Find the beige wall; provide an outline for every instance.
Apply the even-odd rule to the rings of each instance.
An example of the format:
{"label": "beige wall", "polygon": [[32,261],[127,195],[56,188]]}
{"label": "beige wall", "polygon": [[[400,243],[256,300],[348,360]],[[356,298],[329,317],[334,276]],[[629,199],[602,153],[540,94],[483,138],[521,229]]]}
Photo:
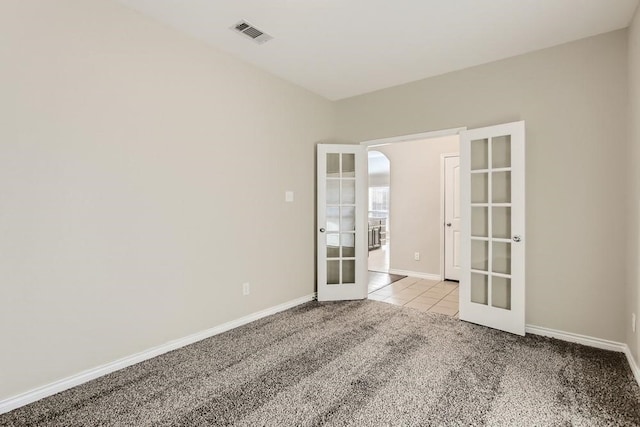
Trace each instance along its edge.
{"label": "beige wall", "polygon": [[[440,275],[440,229],[441,153],[457,153],[459,149],[459,136],[452,136],[426,140],[397,143],[375,148],[387,156],[391,162],[390,211],[390,269]],[[414,261],[414,252],[420,252],[420,261]]]}
{"label": "beige wall", "polygon": [[[78,372],[314,292],[314,154],[316,142],[330,136],[335,123],[331,103],[199,43],[114,2],[98,0],[5,0],[0,3],[0,259],[0,400]],[[241,297],[241,283],[247,281],[253,286],[251,296]],[[284,203],[285,190],[295,191],[295,203]]]}
{"label": "beige wall", "polygon": [[627,133],[627,31],[622,30],[520,56],[344,100],[337,103],[337,136],[346,140],[360,141],[462,126],[471,128],[526,119],[527,215],[526,240],[527,244],[526,275],[527,323],[617,341],[625,341],[624,322],[626,232],[623,219],[615,219],[626,202],[625,152]]}
{"label": "beige wall", "polygon": [[[627,256],[627,286],[625,320],[626,341],[635,357],[636,361],[640,362],[638,351],[639,347],[640,331],[633,333],[630,318],[633,313],[640,315],[640,190],[640,51],[640,6],[636,11],[634,19],[628,33],[629,77],[629,131],[630,151],[627,159],[628,179],[630,188],[627,209],[628,220],[627,225],[627,234],[629,242]],[[637,326],[640,327],[640,322],[636,321]]]}

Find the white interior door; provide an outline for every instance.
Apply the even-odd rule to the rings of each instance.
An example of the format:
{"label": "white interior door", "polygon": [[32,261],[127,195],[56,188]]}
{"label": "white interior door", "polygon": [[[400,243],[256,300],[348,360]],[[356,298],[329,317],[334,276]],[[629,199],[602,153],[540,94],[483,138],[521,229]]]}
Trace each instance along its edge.
{"label": "white interior door", "polygon": [[525,127],[522,121],[508,124],[470,130],[461,132],[461,169],[462,247],[462,266],[460,286],[460,319],[521,335],[525,333]]}
{"label": "white interior door", "polygon": [[367,238],[367,156],[365,147],[357,145],[319,144],[317,152],[317,228],[317,284],[319,301],[363,299],[367,297],[368,280],[367,263],[368,244]]}
{"label": "white interior door", "polygon": [[461,217],[460,194],[460,161],[459,156],[449,156],[444,158],[445,172],[445,197],[444,201],[445,207],[444,211],[445,259],[444,279],[460,281],[461,261]]}

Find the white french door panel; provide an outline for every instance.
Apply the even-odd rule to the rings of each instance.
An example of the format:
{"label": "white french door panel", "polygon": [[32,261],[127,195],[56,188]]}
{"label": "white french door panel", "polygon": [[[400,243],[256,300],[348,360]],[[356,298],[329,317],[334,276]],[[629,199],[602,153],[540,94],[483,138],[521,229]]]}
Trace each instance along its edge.
{"label": "white french door panel", "polygon": [[460,199],[460,161],[459,156],[447,156],[445,159],[445,225],[445,265],[444,278],[450,280],[460,280],[461,262],[461,222]]}
{"label": "white french door panel", "polygon": [[460,319],[520,335],[525,332],[525,125],[523,121],[461,132],[460,150],[462,236],[461,240]]}
{"label": "white french door panel", "polygon": [[366,147],[359,145],[318,144],[317,151],[317,289],[319,301],[363,299],[367,297],[368,281],[367,262],[368,258],[367,195],[367,162]]}

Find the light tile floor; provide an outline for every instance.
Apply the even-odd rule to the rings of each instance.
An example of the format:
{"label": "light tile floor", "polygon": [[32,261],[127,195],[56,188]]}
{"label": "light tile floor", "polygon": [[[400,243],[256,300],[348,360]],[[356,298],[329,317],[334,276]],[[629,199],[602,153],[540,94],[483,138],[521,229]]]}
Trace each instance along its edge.
{"label": "light tile floor", "polygon": [[380,272],[388,272],[390,266],[388,245],[383,245],[379,248],[374,250],[369,251],[368,256],[368,270]]}
{"label": "light tile floor", "polygon": [[411,308],[427,312],[433,312],[447,315],[458,318],[458,309],[459,291],[457,282],[445,281],[437,281],[407,277],[368,294],[369,299],[380,301]]}

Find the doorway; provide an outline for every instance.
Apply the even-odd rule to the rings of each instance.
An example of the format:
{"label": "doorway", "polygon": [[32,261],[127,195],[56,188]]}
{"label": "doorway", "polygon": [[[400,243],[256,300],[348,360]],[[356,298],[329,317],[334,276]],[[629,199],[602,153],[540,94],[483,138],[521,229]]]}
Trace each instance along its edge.
{"label": "doorway", "polygon": [[[434,281],[441,281],[445,279],[444,265],[446,244],[445,239],[444,197],[445,185],[444,156],[459,156],[459,138],[458,134],[390,143],[369,148],[369,173],[371,182],[369,190],[369,222],[374,225],[378,217],[386,217],[386,228],[383,220],[385,244],[381,246],[382,250],[370,251],[369,269]],[[384,263],[380,268],[375,263],[377,254],[384,255]],[[380,171],[388,163],[388,176],[384,176]],[[382,201],[386,204],[381,209],[377,202]],[[448,200],[459,195],[455,192]],[[452,207],[459,207],[459,200]]]}
{"label": "doorway", "polygon": [[368,150],[368,259],[368,268],[369,272],[389,273],[390,263],[390,229],[389,225],[390,203],[390,180],[391,166],[389,158],[378,150]]}
{"label": "doorway", "polygon": [[[453,204],[453,199],[459,196],[459,191],[452,191],[449,197],[445,197],[446,189],[455,185],[446,185],[445,159],[459,159],[459,138],[456,134],[389,143],[369,148],[368,158],[370,181],[369,196],[370,228],[376,214],[382,217],[381,212],[376,212],[376,202],[380,201],[382,192],[386,196],[384,214],[387,223],[386,244],[369,252],[369,298],[399,305],[406,305],[416,309],[455,316],[458,311],[458,283],[445,281],[444,261],[449,242],[445,242],[445,200],[459,209],[459,200]],[[376,269],[395,275],[399,279],[384,287],[372,286],[371,271]],[[389,175],[382,178],[380,157],[390,164]],[[385,254],[384,270],[375,262]]]}
{"label": "doorway", "polygon": [[[367,241],[366,224],[368,199],[367,188],[367,149],[372,147],[399,146],[398,142],[419,142],[425,139],[456,135],[460,153],[461,269],[461,280],[458,303],[460,319],[521,335],[525,333],[524,262],[524,160],[525,126],[523,121],[468,130],[463,128],[364,142],[359,146],[320,144],[318,148],[318,300],[361,299],[367,297]],[[394,229],[393,254],[390,258],[390,272],[395,272],[395,263],[406,263],[410,257],[397,255],[399,230],[407,230],[414,235],[423,236],[422,230],[413,226],[411,219],[424,219],[417,209],[410,210],[411,216],[401,223],[402,227],[396,227],[397,215],[390,211],[390,228]],[[410,271],[422,280],[409,285],[395,296],[394,284],[389,285],[384,291],[392,292],[394,299],[413,299],[427,287],[429,291],[447,283],[423,283],[442,279],[443,269],[439,269],[441,274],[433,277],[418,270]],[[399,190],[411,189],[416,183],[431,182],[410,175],[409,185],[396,185]],[[395,195],[389,204],[396,209],[396,191],[390,188],[389,193]],[[436,228],[441,230],[446,226],[441,215]],[[412,261],[422,261],[421,253],[416,251]],[[419,171],[439,170],[423,164]],[[390,182],[399,183],[392,175]],[[330,221],[337,214],[338,221]]]}

